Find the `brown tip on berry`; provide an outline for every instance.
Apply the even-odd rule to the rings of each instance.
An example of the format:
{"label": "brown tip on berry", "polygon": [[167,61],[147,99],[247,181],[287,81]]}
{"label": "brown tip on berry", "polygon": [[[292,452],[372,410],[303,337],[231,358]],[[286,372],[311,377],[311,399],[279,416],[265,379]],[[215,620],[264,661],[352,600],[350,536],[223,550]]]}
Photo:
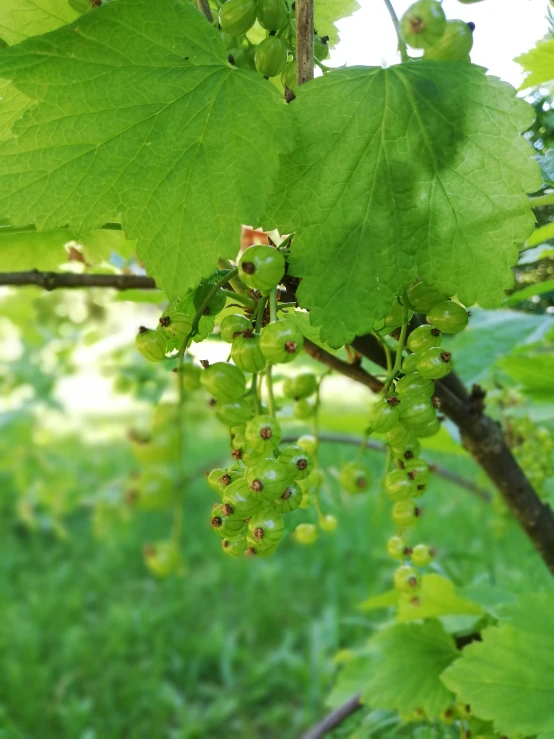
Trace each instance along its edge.
{"label": "brown tip on berry", "polygon": [[221,527],[222,523],[222,519],[218,516],[214,516],[211,520],[211,524],[213,528],[217,528]]}
{"label": "brown tip on berry", "polygon": [[407,546],[405,548],[404,546],[403,552],[404,556],[410,556],[412,553],[412,548]]}
{"label": "brown tip on berry", "polygon": [[256,479],[251,484],[249,488],[255,492],[261,492],[263,488],[263,484],[260,480]]}
{"label": "brown tip on berry", "polygon": [[415,517],[420,517],[422,514],[422,509],[418,507],[417,506],[414,510],[414,513]]}
{"label": "brown tip on berry", "polygon": [[218,482],[226,486],[230,484],[231,480],[230,475],[227,473],[223,474],[218,480]]}
{"label": "brown tip on berry", "polygon": [[367,481],[365,477],[361,477],[356,480],[356,486],[361,489],[365,489],[367,486]]}
{"label": "brown tip on berry", "polygon": [[162,327],[166,327],[170,325],[171,321],[169,316],[162,316],[159,320],[159,322]]}
{"label": "brown tip on berry", "polygon": [[418,583],[418,581],[416,577],[410,577],[408,580],[408,585],[409,583],[410,587],[416,587]]}
{"label": "brown tip on berry", "polygon": [[268,440],[272,438],[272,431],[271,427],[263,427],[260,431],[260,437],[265,440]]}
{"label": "brown tip on berry", "polygon": [[154,556],[155,552],[155,549],[153,545],[149,544],[145,544],[143,548],[143,553],[146,558]]}
{"label": "brown tip on berry", "polygon": [[203,359],[204,360],[200,360],[200,365],[205,369],[207,369],[210,365],[210,364],[209,360]]}
{"label": "brown tip on berry", "polygon": [[222,547],[225,549],[229,547],[230,543],[228,539],[223,539],[222,542]]}
{"label": "brown tip on berry", "polygon": [[280,497],[282,498],[280,499],[286,500],[290,498],[292,494],[290,487],[287,487]]}
{"label": "brown tip on berry", "polygon": [[451,353],[449,352],[442,352],[440,355],[441,360],[446,363],[447,361],[448,363],[451,359]]}
{"label": "brown tip on berry", "polygon": [[253,262],[242,262],[241,264],[241,268],[246,274],[250,275],[254,274],[255,270],[255,266]]}
{"label": "brown tip on berry", "polygon": [[140,326],[138,330],[139,334],[146,333],[148,330],[148,328],[144,326]]}
{"label": "brown tip on berry", "polygon": [[439,409],[441,406],[441,402],[439,397],[435,396],[432,399],[432,404],[435,409]]}
{"label": "brown tip on berry", "polygon": [[232,515],[234,511],[231,505],[227,503],[221,506],[221,510],[224,515],[228,516]]}
{"label": "brown tip on berry", "polygon": [[416,475],[416,473],[414,470],[410,470],[407,474],[407,475],[411,480],[415,479]]}
{"label": "brown tip on berry", "polygon": [[253,338],[254,334],[253,330],[249,328],[243,331],[242,334],[244,338],[249,339]]}
{"label": "brown tip on berry", "polygon": [[244,556],[248,556],[248,557],[256,555],[256,551],[254,547],[250,546],[245,550]]}
{"label": "brown tip on berry", "polygon": [[404,453],[404,458],[407,460],[409,460],[413,458],[414,457],[414,453],[410,450],[409,450]]}
{"label": "brown tip on berry", "polygon": [[422,484],[417,486],[417,490],[421,490],[422,491],[426,489],[426,485],[424,484]]}
{"label": "brown tip on berry", "polygon": [[240,460],[242,457],[242,450],[240,449],[233,449],[231,453],[231,456],[236,460]]}
{"label": "brown tip on berry", "polygon": [[297,350],[297,343],[293,341],[286,341],[284,347],[285,351],[290,354],[294,354]]}
{"label": "brown tip on berry", "polygon": [[451,709],[446,709],[444,713],[444,716],[448,718],[453,716],[453,710]]}
{"label": "brown tip on berry", "polygon": [[264,529],[262,527],[258,527],[254,530],[253,534],[254,538],[258,541],[262,539],[265,535]]}
{"label": "brown tip on berry", "polygon": [[422,18],[418,16],[416,16],[410,19],[410,29],[412,33],[417,34],[422,33],[425,28],[425,24]]}
{"label": "brown tip on berry", "polygon": [[393,396],[389,398],[388,397],[386,402],[391,406],[394,407],[400,404],[400,400],[397,396]]}
{"label": "brown tip on berry", "polygon": [[215,398],[211,398],[208,402],[209,407],[213,407],[217,404],[217,400]]}
{"label": "brown tip on berry", "polygon": [[303,458],[302,458],[297,461],[296,465],[297,469],[302,470],[302,471],[306,469],[308,465],[308,463],[307,459]]}
{"label": "brown tip on berry", "polygon": [[433,327],[430,332],[433,336],[437,337],[441,335],[441,331],[438,329],[434,327]]}
{"label": "brown tip on berry", "polygon": [[241,331],[237,331],[233,333],[233,339],[239,338],[237,337],[240,336],[242,332]]}

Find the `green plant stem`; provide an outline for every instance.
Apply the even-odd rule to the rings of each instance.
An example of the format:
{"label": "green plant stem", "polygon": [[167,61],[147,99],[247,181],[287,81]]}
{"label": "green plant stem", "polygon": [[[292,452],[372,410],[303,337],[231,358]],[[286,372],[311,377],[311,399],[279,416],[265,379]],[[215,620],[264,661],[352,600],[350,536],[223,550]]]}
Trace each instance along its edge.
{"label": "green plant stem", "polygon": [[183,519],[182,502],[180,494],[181,488],[185,482],[186,476],[184,465],[185,432],[184,423],[184,415],[183,410],[186,398],[183,382],[183,368],[185,352],[189,342],[197,332],[200,319],[209,303],[218,290],[228,283],[231,278],[238,274],[238,267],[229,272],[216,283],[212,287],[194,315],[190,332],[183,341],[178,352],[177,374],[178,392],[177,417],[178,447],[179,451],[178,458],[178,467],[179,473],[176,487],[175,502],[173,512],[172,540],[177,544],[181,536],[183,525]]}
{"label": "green plant stem", "polygon": [[403,299],[403,318],[400,336],[398,342],[395,361],[392,371],[387,376],[384,386],[384,394],[388,392],[390,385],[398,373],[400,369],[402,361],[402,355],[405,343],[407,330],[409,319],[409,304],[406,291],[404,292]]}
{"label": "green plant stem", "polygon": [[529,203],[532,208],[544,206],[549,205],[554,205],[554,193],[547,193],[541,196],[533,197],[529,198]]}
{"label": "green plant stem", "polygon": [[270,319],[272,323],[278,320],[277,315],[277,307],[276,292],[276,288],[273,288],[270,294],[269,302],[270,304]]}
{"label": "green plant stem", "polygon": [[375,337],[382,347],[385,354],[387,374],[390,374],[392,371],[392,359],[391,352],[390,348],[388,344],[376,331],[372,331],[372,335]]}
{"label": "green plant stem", "polygon": [[396,31],[398,42],[398,49],[400,53],[402,62],[406,62],[410,60],[407,52],[407,48],[406,44],[403,39],[400,30],[400,25],[398,17],[390,0],[383,0],[386,7],[388,11]]}
{"label": "green plant stem", "polygon": [[[266,295],[260,299],[252,317],[253,322],[255,322],[255,333],[259,335],[261,328],[264,312],[268,299]],[[256,413],[260,413],[260,401],[257,383],[258,373],[252,374],[251,392],[254,396],[255,402]]]}
{"label": "green plant stem", "polygon": [[272,365],[269,363],[266,372],[266,378],[268,397],[268,404],[269,414],[274,418],[276,414],[275,411],[275,404],[273,388],[272,373]]}
{"label": "green plant stem", "polygon": [[226,296],[230,298],[236,302],[246,306],[251,309],[255,309],[256,305],[256,301],[252,298],[246,295],[238,293],[232,290],[228,290],[224,289],[223,292]]}

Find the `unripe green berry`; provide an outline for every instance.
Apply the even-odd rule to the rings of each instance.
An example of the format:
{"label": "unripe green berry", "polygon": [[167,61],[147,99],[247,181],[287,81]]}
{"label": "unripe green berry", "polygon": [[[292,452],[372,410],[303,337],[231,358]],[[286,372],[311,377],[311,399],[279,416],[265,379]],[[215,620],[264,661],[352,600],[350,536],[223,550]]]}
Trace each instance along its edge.
{"label": "unripe green berry", "polygon": [[404,593],[414,592],[420,587],[420,574],[415,568],[409,565],[402,565],[395,570],[394,579],[394,584],[396,589]]}
{"label": "unripe green berry", "polygon": [[309,545],[314,543],[317,539],[317,527],[313,524],[306,523],[302,523],[297,526],[295,530],[295,536],[299,544]]}
{"label": "unripe green berry", "polygon": [[405,543],[403,539],[399,536],[394,536],[388,539],[387,546],[387,551],[390,556],[395,559],[403,559],[407,548]]}
{"label": "unripe green berry", "polygon": [[421,354],[433,347],[440,346],[441,340],[440,331],[435,327],[427,325],[418,326],[408,337],[407,344],[408,349],[414,353]]}
{"label": "unripe green berry", "polygon": [[337,519],[334,515],[330,514],[326,514],[319,518],[319,527],[323,530],[328,532],[332,532],[336,530],[338,523]]}
{"label": "unripe green berry", "polygon": [[412,498],[415,490],[415,483],[404,470],[393,470],[385,476],[385,489],[390,499],[394,501],[400,501]]}
{"label": "unripe green berry", "polygon": [[144,357],[150,361],[158,362],[164,359],[167,348],[167,340],[159,331],[155,331],[141,327],[136,337],[136,346],[138,350]]}
{"label": "unripe green berry", "polygon": [[394,504],[392,512],[393,520],[397,527],[402,530],[415,524],[418,514],[418,510],[412,501],[408,500],[401,500]]}
{"label": "unripe green berry", "polygon": [[419,356],[417,364],[417,370],[420,375],[425,378],[434,380],[443,378],[452,370],[453,364],[450,352],[444,351],[439,347],[431,349]]}
{"label": "unripe green berry", "polygon": [[246,388],[246,380],[243,372],[238,367],[226,362],[217,362],[210,365],[202,372],[201,379],[201,383],[205,390],[218,400],[225,401],[232,401],[240,398],[244,395]]}
{"label": "unripe green berry", "polygon": [[343,465],[339,474],[339,482],[342,488],[347,492],[352,494],[363,493],[369,487],[371,480],[370,474],[366,467],[356,462],[348,462]]}
{"label": "unripe green berry", "polygon": [[451,334],[455,334],[461,332],[468,325],[468,313],[462,306],[455,302],[451,301],[445,301],[434,306],[427,316],[429,323],[444,333]]}
{"label": "unripe green berry", "polygon": [[423,544],[418,544],[412,548],[411,553],[411,559],[413,563],[416,567],[424,567],[428,565],[432,561],[433,557],[431,551],[427,545]]}
{"label": "unripe green berry", "polygon": [[253,245],[244,251],[239,261],[239,276],[248,287],[259,291],[263,294],[267,294],[278,285],[284,275],[285,267],[285,261],[283,255],[274,247],[262,245]]}
{"label": "unripe green berry", "polygon": [[245,331],[252,328],[250,321],[243,314],[234,314],[228,315],[222,320],[220,327],[221,338],[227,343],[233,343],[234,340]]}
{"label": "unripe green berry", "polygon": [[296,444],[310,455],[315,455],[317,448],[317,442],[316,438],[312,435],[307,434],[302,436],[298,438]]}

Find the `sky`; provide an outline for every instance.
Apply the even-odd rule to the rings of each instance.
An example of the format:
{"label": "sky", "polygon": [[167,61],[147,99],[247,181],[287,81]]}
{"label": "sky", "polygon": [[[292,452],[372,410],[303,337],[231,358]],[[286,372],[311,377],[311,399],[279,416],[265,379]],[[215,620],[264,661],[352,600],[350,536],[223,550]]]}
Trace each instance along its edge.
{"label": "sky", "polygon": [[[489,71],[518,87],[523,77],[519,65],[513,62],[513,58],[531,48],[547,31],[546,14],[549,0],[483,0],[474,4],[463,4],[457,0],[443,0],[443,7],[449,20],[457,18],[476,23],[472,55],[472,63],[486,67]],[[330,57],[330,66],[351,65],[378,65],[387,66],[400,60],[396,52],[396,36],[383,0],[357,0],[362,8],[352,16],[338,23],[341,41]],[[393,0],[393,4],[399,17],[411,5],[413,0]]]}

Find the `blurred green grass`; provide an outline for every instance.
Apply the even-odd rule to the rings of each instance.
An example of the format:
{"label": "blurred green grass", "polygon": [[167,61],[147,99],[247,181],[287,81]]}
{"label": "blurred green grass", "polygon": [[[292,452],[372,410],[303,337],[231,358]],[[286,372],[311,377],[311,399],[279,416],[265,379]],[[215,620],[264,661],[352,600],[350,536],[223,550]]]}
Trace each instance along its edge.
{"label": "blurred green grass", "polygon": [[[148,514],[134,519],[131,527],[112,540],[98,541],[92,537],[89,516],[79,512],[68,522],[70,537],[61,542],[46,531],[31,534],[12,524],[3,524],[0,575],[0,736],[4,739],[186,739],[194,737],[295,738],[322,713],[334,671],[333,654],[340,648],[351,646],[370,635],[383,614],[366,616],[355,609],[364,596],[388,588],[393,565],[383,555],[385,541],[391,531],[389,506],[375,486],[370,495],[341,499],[332,477],[323,505],[340,518],[336,534],[322,534],[316,546],[302,548],[290,536],[271,559],[257,561],[227,559],[221,554],[219,539],[210,532],[206,522],[213,495],[201,477],[190,487],[185,507],[186,523],[184,545],[187,569],[185,578],[157,581],[144,570],[140,554],[142,542],[167,535],[167,516]],[[492,537],[483,504],[460,490],[436,480],[427,497],[428,503],[419,534],[436,544],[444,555],[440,562],[456,580],[467,581],[483,567],[477,560],[485,551],[487,566],[495,576]],[[322,450],[323,464],[331,470],[355,454],[355,448],[325,446]],[[532,557],[519,533],[513,532],[502,556],[508,567],[513,558]],[[212,459],[221,442],[215,439],[192,451],[195,459]],[[313,520],[313,511],[297,511],[286,520],[290,530],[299,520]],[[366,455],[378,481],[384,460],[380,454]]]}

